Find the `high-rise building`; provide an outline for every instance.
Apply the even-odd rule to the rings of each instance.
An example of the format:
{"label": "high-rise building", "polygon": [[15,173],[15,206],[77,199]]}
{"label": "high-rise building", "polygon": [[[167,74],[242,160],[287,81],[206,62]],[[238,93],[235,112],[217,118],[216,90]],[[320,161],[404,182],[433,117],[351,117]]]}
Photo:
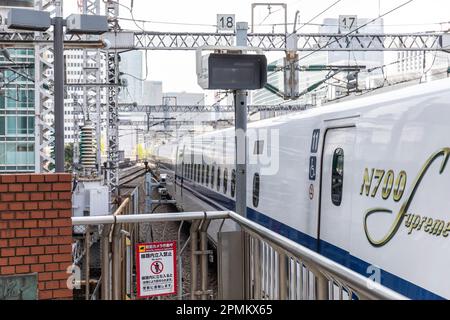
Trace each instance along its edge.
{"label": "high-rise building", "polygon": [[[36,167],[35,161],[35,117],[34,50],[32,49],[1,49],[0,58],[0,66],[2,66],[0,73],[0,173],[17,172],[34,172]],[[6,31],[6,19],[7,13],[10,7],[32,7],[35,1],[10,1],[0,1],[0,31]]]}

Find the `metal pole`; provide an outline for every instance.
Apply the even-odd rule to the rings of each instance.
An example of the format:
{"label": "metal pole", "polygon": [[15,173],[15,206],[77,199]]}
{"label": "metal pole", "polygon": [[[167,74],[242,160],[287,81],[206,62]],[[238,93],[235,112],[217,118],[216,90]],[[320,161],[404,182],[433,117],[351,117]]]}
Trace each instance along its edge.
{"label": "metal pole", "polygon": [[197,274],[198,260],[197,256],[198,242],[198,229],[200,222],[198,221],[194,221],[191,226],[190,230],[191,246],[191,296],[191,300],[196,300],[197,280]]}
{"label": "metal pole", "polygon": [[201,260],[201,266],[200,264],[201,272],[201,286],[202,294],[201,296],[202,300],[207,300],[208,272],[208,264],[207,247],[208,241],[207,234],[207,230],[211,220],[205,220],[202,224],[200,236],[200,249],[202,253]]}
{"label": "metal pole", "polygon": [[278,271],[279,275],[278,279],[279,285],[279,291],[278,296],[279,300],[286,300],[288,296],[288,270],[287,257],[284,253],[280,252],[279,251],[278,258]]}
{"label": "metal pole", "polygon": [[85,299],[89,301],[90,289],[90,239],[90,227],[91,229],[90,225],[86,226],[85,241]]}
{"label": "metal pole", "polygon": [[61,16],[53,18],[54,34],[54,108],[55,139],[54,145],[55,159],[55,172],[64,172],[64,97],[64,34],[63,30],[64,26],[64,20]]}
{"label": "metal pole", "polygon": [[112,300],[121,300],[121,284],[122,280],[121,273],[121,252],[120,248],[121,238],[121,225],[117,223],[114,227],[113,236],[113,256],[112,263],[113,261],[112,270],[113,275],[112,284]]}
{"label": "metal pole", "polygon": [[109,234],[111,227],[110,225],[104,225],[102,233],[101,243],[102,249],[102,292],[101,297],[102,295],[102,300],[110,300],[111,298],[110,291],[111,293],[110,280],[110,253],[109,238]]}
{"label": "metal pole", "polygon": [[329,300],[329,282],[327,278],[322,274],[319,272],[320,273],[316,273],[316,300]]}

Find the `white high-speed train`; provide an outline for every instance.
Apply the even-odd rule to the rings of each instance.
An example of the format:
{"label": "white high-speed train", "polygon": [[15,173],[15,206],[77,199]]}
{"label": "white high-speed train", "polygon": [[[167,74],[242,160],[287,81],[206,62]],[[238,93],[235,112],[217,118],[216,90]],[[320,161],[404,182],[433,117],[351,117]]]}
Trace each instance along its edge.
{"label": "white high-speed train", "polygon": [[[380,272],[382,284],[408,297],[415,299],[450,299],[450,279],[447,274],[450,269],[450,109],[450,79],[446,79],[361,98],[249,124],[247,188],[247,214],[248,218],[366,276],[370,276],[377,267]],[[201,135],[159,148],[154,155],[173,180],[172,195],[184,211],[211,210],[235,210],[234,128]]]}

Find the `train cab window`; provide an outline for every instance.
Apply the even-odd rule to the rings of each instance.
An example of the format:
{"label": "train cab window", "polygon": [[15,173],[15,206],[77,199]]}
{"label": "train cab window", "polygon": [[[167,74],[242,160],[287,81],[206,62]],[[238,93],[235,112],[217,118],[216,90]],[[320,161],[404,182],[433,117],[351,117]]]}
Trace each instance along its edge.
{"label": "train cab window", "polygon": [[233,198],[235,197],[236,185],[236,171],[237,170],[233,169],[231,175],[231,197]]}
{"label": "train cab window", "polygon": [[334,205],[339,206],[341,205],[343,192],[343,186],[344,164],[344,151],[341,147],[335,150],[333,157],[332,168],[331,196],[331,198]]}
{"label": "train cab window", "polygon": [[206,167],[206,175],[205,173],[206,177],[206,181],[205,182],[207,187],[209,184],[209,182],[210,168],[208,164]]}
{"label": "train cab window", "polygon": [[221,183],[221,171],[220,166],[217,170],[217,191],[220,191]]}
{"label": "train cab window", "polygon": [[224,169],[223,187],[223,193],[226,194],[227,194],[228,180],[228,169]]}
{"label": "train cab window", "polygon": [[214,182],[215,168],[216,167],[212,166],[211,173],[211,187],[213,190],[214,186]]}
{"label": "train cab window", "polygon": [[259,203],[260,184],[260,175],[257,173],[255,173],[253,179],[253,205],[256,209],[258,207]]}

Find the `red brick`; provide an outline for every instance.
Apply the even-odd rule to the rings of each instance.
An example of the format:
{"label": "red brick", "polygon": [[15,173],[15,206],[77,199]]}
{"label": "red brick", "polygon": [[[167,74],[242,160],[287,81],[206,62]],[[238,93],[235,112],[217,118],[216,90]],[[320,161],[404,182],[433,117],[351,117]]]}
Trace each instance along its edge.
{"label": "red brick", "polygon": [[72,223],[70,219],[54,219],[52,222],[53,227],[71,227],[72,225]]}
{"label": "red brick", "polygon": [[48,219],[44,220],[39,220],[38,223],[39,228],[47,228],[52,226],[52,221]]}
{"label": "red brick", "polygon": [[45,264],[45,271],[47,272],[52,271],[56,271],[60,270],[59,264],[57,263],[47,263],[49,264]]}
{"label": "red brick", "polygon": [[39,293],[39,300],[48,300],[53,298],[53,292],[52,290],[48,290],[44,291],[45,290],[40,290]]}
{"label": "red brick", "polygon": [[16,237],[15,236],[15,230],[0,230],[0,238],[4,239],[8,239]]}
{"label": "red brick", "polygon": [[72,235],[73,231],[72,233],[72,227],[66,227],[64,228],[59,228],[59,235],[64,236],[68,236]]}
{"label": "red brick", "polygon": [[45,247],[41,246],[39,247],[32,247],[31,250],[31,254],[34,255],[41,255],[45,253]]}
{"label": "red brick", "polygon": [[33,264],[35,265],[31,265],[31,272],[43,272],[45,269],[44,265],[40,264]]}
{"label": "red brick", "polygon": [[38,184],[38,191],[45,192],[51,191],[52,187],[52,185],[50,184]]}
{"label": "red brick", "polygon": [[30,215],[30,213],[26,211],[21,211],[23,212],[16,212],[16,219],[27,220],[29,219]]}
{"label": "red brick", "polygon": [[34,192],[38,190],[38,185],[36,184],[25,184],[24,187],[24,191],[27,192]]}
{"label": "red brick", "polygon": [[28,257],[24,257],[24,264],[25,264],[29,265],[38,263],[38,256],[26,256]]}
{"label": "red brick", "polygon": [[37,238],[26,238],[24,239],[23,240],[23,245],[28,246],[32,246],[37,245]]}
{"label": "red brick", "polygon": [[6,267],[1,267],[0,270],[0,274],[3,275],[7,275],[14,274],[15,272],[15,267],[13,266],[4,266]]}
{"label": "red brick", "polygon": [[70,209],[72,208],[71,201],[67,201],[68,200],[64,201],[53,201],[53,208],[56,209]]}
{"label": "red brick", "polygon": [[48,245],[52,244],[52,238],[55,236],[51,237],[48,237],[48,236],[46,237],[39,237],[38,240],[38,244],[41,245]]}
{"label": "red brick", "polygon": [[10,239],[9,242],[9,246],[12,247],[22,247],[23,245],[24,239],[16,238],[12,239]]}
{"label": "red brick", "polygon": [[55,254],[59,252],[59,247],[56,245],[52,245],[54,246],[46,246],[45,249],[45,253],[48,254]]}
{"label": "red brick", "polygon": [[34,192],[36,193],[31,193],[30,198],[31,201],[40,201],[44,200],[44,193],[38,193]]}
{"label": "red brick", "polygon": [[11,257],[15,256],[15,249],[13,248],[2,248],[0,252],[2,257]]}
{"label": "red brick", "polygon": [[44,235],[44,230],[42,229],[31,229],[31,233],[30,231],[31,237],[40,237]]}
{"label": "red brick", "polygon": [[51,219],[58,218],[58,210],[46,210],[45,213],[45,218],[47,219]]}
{"label": "red brick", "polygon": [[36,202],[26,202],[24,205],[24,209],[27,210],[34,210],[38,209],[38,203]]}
{"label": "red brick", "polygon": [[8,185],[4,184],[0,184],[0,192],[7,192],[8,188]]}
{"label": "red brick", "polygon": [[57,236],[59,235],[58,228],[47,228],[43,230],[45,231],[44,232],[45,236]]}
{"label": "red brick", "polygon": [[37,220],[27,220],[25,221],[24,222],[24,228],[37,228]]}
{"label": "red brick", "polygon": [[46,174],[45,177],[45,182],[58,182],[59,178],[57,174]]}
{"label": "red brick", "polygon": [[20,248],[16,248],[16,255],[18,256],[22,256],[29,255],[30,253],[30,248],[28,247],[22,247]]}
{"label": "red brick", "polygon": [[64,299],[65,298],[69,299],[73,297],[73,292],[71,290],[67,289],[61,289],[57,290],[53,290],[53,298],[57,299],[58,298]]}
{"label": "red brick", "polygon": [[52,188],[54,192],[55,191],[71,191],[71,183],[55,183]]}
{"label": "red brick", "polygon": [[9,265],[22,265],[24,260],[23,257],[13,257],[9,258]]}
{"label": "red brick", "polygon": [[39,273],[38,277],[38,281],[40,282],[52,280],[52,272],[45,272],[43,273]]}
{"label": "red brick", "polygon": [[47,281],[45,284],[45,288],[48,289],[59,289],[59,281]]}
{"label": "red brick", "polygon": [[16,175],[2,175],[0,176],[1,178],[1,182],[4,183],[15,183],[16,181]]}
{"label": "red brick", "polygon": [[44,175],[40,174],[34,174],[36,175],[31,175],[30,180],[32,182],[44,182],[45,180]]}
{"label": "red brick", "polygon": [[62,218],[71,218],[72,216],[72,211],[70,210],[59,210],[59,217]]}
{"label": "red brick", "polygon": [[59,252],[62,253],[71,253],[72,251],[72,245],[68,244],[69,245],[60,245],[59,248]]}
{"label": "red brick", "polygon": [[72,193],[70,192],[59,192],[58,197],[61,200],[71,200],[72,198]]}
{"label": "red brick", "polygon": [[53,262],[53,256],[51,255],[42,255],[40,256],[39,257],[39,263],[49,263]]}
{"label": "red brick", "polygon": [[2,193],[0,197],[1,201],[6,202],[10,202],[15,200],[15,195],[10,193]]}
{"label": "red brick", "polygon": [[69,274],[64,271],[59,271],[57,272],[53,272],[52,277],[53,280],[67,280],[70,275],[71,274]]}
{"label": "red brick", "polygon": [[[24,209],[24,203],[20,202],[13,202],[15,203],[10,203],[9,205],[9,209],[15,211],[19,211]],[[26,202],[25,204],[27,204]]]}
{"label": "red brick", "polygon": [[16,273],[22,274],[27,273],[31,272],[30,271],[30,266],[28,265],[19,265],[21,266],[16,266]]}
{"label": "red brick", "polygon": [[9,228],[14,229],[18,229],[23,228],[23,221],[19,220],[11,220],[13,221],[9,221]]}
{"label": "red brick", "polygon": [[8,205],[9,204],[5,203],[0,202],[0,212],[7,210],[8,206]]}
{"label": "red brick", "polygon": [[45,193],[45,200],[58,200],[58,193],[54,192],[49,192]]}
{"label": "red brick", "polygon": [[9,184],[8,188],[9,192],[22,192],[23,190],[23,185],[21,184]]}
{"label": "red brick", "polygon": [[57,237],[53,237],[52,242],[54,244],[65,244],[72,243],[72,237],[68,236],[61,236]]}
{"label": "red brick", "polygon": [[68,254],[61,254],[57,255],[54,255],[53,257],[53,261],[56,262],[72,262],[72,256]]}
{"label": "red brick", "polygon": [[60,174],[59,177],[59,181],[62,182],[72,182],[72,175],[70,174]]}
{"label": "red brick", "polygon": [[8,228],[8,223],[5,221],[0,221],[0,230],[3,230]]}
{"label": "red brick", "polygon": [[30,175],[17,175],[16,178],[16,182],[21,183],[29,183],[30,181]]}
{"label": "red brick", "polygon": [[4,212],[0,214],[0,219],[6,220],[10,220],[15,219],[15,213],[11,211],[7,212]]}
{"label": "red brick", "polygon": [[16,237],[22,238],[26,238],[30,237],[30,230],[28,229],[17,229],[16,232]]}
{"label": "red brick", "polygon": [[8,264],[8,258],[0,258],[0,267],[3,266],[7,266]]}
{"label": "red brick", "polygon": [[29,201],[30,199],[30,197],[28,193],[19,193],[17,194],[16,195],[16,201]]}
{"label": "red brick", "polygon": [[8,240],[6,239],[0,239],[0,248],[4,248],[8,246]]}
{"label": "red brick", "polygon": [[45,282],[38,282],[38,287],[39,291],[46,289],[45,288]]}
{"label": "red brick", "polygon": [[40,219],[44,218],[44,211],[34,211],[32,212],[31,213],[31,218],[34,219]]}
{"label": "red brick", "polygon": [[52,209],[52,202],[50,201],[43,201],[45,202],[40,202],[38,203],[39,209],[44,209],[44,210],[48,209]]}

